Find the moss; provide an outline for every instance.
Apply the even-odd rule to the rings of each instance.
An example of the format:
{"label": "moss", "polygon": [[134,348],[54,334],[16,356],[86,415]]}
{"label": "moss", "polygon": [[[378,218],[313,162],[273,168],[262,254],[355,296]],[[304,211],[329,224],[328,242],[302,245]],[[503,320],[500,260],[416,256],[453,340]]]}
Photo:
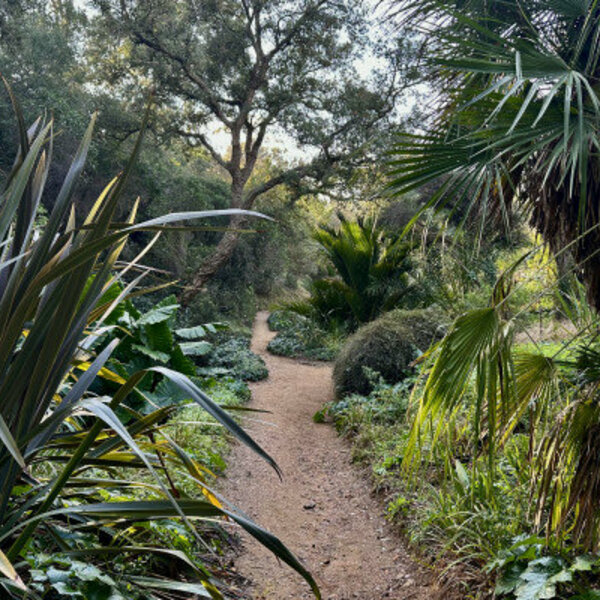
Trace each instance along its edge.
{"label": "moss", "polygon": [[431,309],[425,310],[395,310],[360,328],[351,336],[341,350],[334,367],[334,384],[337,397],[342,397],[351,393],[366,395],[373,389],[372,376],[369,376],[369,370],[377,372],[389,383],[395,383],[403,380],[412,370],[411,363],[435,341],[443,334],[442,319],[439,313]]}

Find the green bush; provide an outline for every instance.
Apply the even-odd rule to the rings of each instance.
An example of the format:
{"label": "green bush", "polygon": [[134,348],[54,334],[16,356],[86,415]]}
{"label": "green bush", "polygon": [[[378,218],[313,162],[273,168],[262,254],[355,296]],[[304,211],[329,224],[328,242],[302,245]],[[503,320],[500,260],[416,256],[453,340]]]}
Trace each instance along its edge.
{"label": "green bush", "polygon": [[[108,363],[111,374],[107,372],[105,377],[99,377],[92,385],[92,390],[100,395],[112,395],[123,381],[143,369],[148,369],[159,364],[190,377],[198,384],[196,364],[200,363],[216,349],[206,338],[227,329],[226,325],[219,323],[208,323],[187,328],[175,328],[179,305],[174,295],[170,295],[149,306],[147,302],[138,302],[134,305],[131,299],[121,301],[103,322],[110,327],[101,340],[102,344],[118,338],[119,342]],[[152,412],[156,407],[170,405],[175,397],[185,400],[186,395],[159,373],[152,373],[139,382],[134,391],[125,403],[128,407],[144,414]],[[123,287],[115,282],[103,295],[99,306],[109,305],[123,295]],[[146,305],[147,310],[139,310]]]}
{"label": "green bush", "polygon": [[335,334],[323,330],[310,319],[289,311],[275,311],[269,318],[268,322],[271,330],[278,330],[278,335],[268,343],[268,351],[275,355],[296,358],[307,358],[313,360],[333,361],[339,350],[338,338]]}
{"label": "green bush", "polygon": [[270,330],[278,332],[292,328],[303,322],[303,316],[289,310],[275,310],[269,314],[267,321]]}
{"label": "green bush", "polygon": [[227,369],[233,378],[245,381],[259,381],[268,378],[268,370],[263,359],[250,350],[250,339],[246,337],[234,336],[236,337],[220,338],[224,340],[215,342],[214,347],[207,360],[209,367]]}
{"label": "green bush", "polygon": [[[215,212],[175,213],[134,225],[138,201],[133,204],[125,223],[114,219],[142,140],[147,115],[128,167],[106,187],[92,211],[80,215],[74,200],[80,195],[81,175],[92,139],[93,119],[59,190],[46,188],[54,131],[54,122],[40,119],[27,131],[17,100],[11,95],[19,126],[20,147],[15,151],[14,166],[1,185],[0,242],[2,246],[0,298],[0,373],[2,405],[0,412],[0,511],[3,531],[0,541],[0,598],[76,596],[90,598],[149,598],[155,590],[182,590],[214,598],[222,598],[200,552],[172,552],[178,547],[158,545],[156,537],[143,535],[152,524],[173,516],[199,545],[207,548],[202,529],[215,529],[215,518],[236,522],[301,574],[318,594],[318,589],[308,573],[278,540],[233,510],[225,510],[208,487],[211,476],[166,434],[161,424],[179,409],[178,397],[144,417],[129,409],[126,427],[117,416],[145,377],[157,373],[277,469],[275,462],[241,429],[237,422],[186,375],[166,366],[144,366],[120,379],[107,366],[120,341],[115,338],[106,345],[105,335],[116,327],[107,323],[112,312],[119,314],[117,298],[109,302],[106,294],[115,280],[125,286],[125,273],[133,264],[118,260],[128,236],[192,218],[215,216]],[[150,326],[169,321],[172,304],[135,318],[139,344],[135,356],[153,354],[171,365],[173,345],[169,328],[165,346],[159,344],[163,328]],[[120,384],[111,396],[96,394],[91,386],[97,375]],[[53,207],[43,225],[36,221],[38,206],[42,196],[49,194]],[[182,493],[173,485],[175,471],[194,485],[194,496]],[[142,281],[143,273],[122,289],[125,296]],[[122,477],[115,477],[116,468],[121,468]]]}
{"label": "green bush", "polygon": [[342,326],[353,330],[362,324],[373,320],[382,313],[398,306],[401,301],[405,300],[411,289],[409,274],[413,267],[411,259],[412,244],[403,240],[399,234],[392,234],[379,227],[375,218],[358,219],[352,222],[339,213],[339,225],[335,227],[322,226],[316,230],[313,236],[325,252],[330,264],[330,276],[312,281],[309,288],[310,298],[304,301],[289,304],[290,309],[313,318],[327,328]]}
{"label": "green bush", "polygon": [[441,337],[442,328],[440,315],[432,309],[407,311],[403,310],[395,310],[360,328],[351,336],[343,347],[335,363],[333,375],[336,395],[340,397],[353,393],[368,395],[373,388],[372,379],[366,369],[376,371],[389,383],[395,383],[403,380],[411,371],[411,363],[435,341]]}

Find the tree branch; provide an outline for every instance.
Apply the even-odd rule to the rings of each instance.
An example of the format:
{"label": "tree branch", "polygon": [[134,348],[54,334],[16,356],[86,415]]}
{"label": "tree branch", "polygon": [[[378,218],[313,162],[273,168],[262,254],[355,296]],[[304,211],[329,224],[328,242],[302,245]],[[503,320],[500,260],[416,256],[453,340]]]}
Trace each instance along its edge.
{"label": "tree branch", "polygon": [[197,139],[208,151],[213,159],[224,169],[229,171],[231,166],[229,162],[224,160],[214,147],[208,140],[204,134],[195,132],[191,132],[179,129],[173,129],[174,132],[183,137]]}
{"label": "tree branch", "polygon": [[166,57],[172,61],[178,64],[188,79],[202,90],[206,96],[204,100],[206,104],[220,121],[228,127],[232,127],[233,123],[223,112],[217,101],[213,95],[209,85],[200,77],[191,71],[186,60],[180,56],[172,52],[166,48],[157,40],[151,40],[135,29],[132,29],[132,33],[137,43],[147,47]]}
{"label": "tree branch", "polygon": [[308,164],[295,167],[286,170],[270,178],[266,181],[253,187],[248,193],[244,195],[242,206],[246,210],[251,208],[258,197],[278,186],[286,183],[293,179],[300,179],[309,176],[319,177],[327,168],[330,168],[341,159],[337,157],[331,160],[327,160],[323,158],[318,158]]}
{"label": "tree branch", "polygon": [[243,177],[247,180],[250,176],[258,159],[258,155],[266,134],[267,128],[270,122],[270,117],[262,121],[258,127],[258,133],[253,141],[252,136],[255,128],[250,125],[250,129],[247,128],[247,133],[245,147],[246,155],[245,164],[243,170]]}

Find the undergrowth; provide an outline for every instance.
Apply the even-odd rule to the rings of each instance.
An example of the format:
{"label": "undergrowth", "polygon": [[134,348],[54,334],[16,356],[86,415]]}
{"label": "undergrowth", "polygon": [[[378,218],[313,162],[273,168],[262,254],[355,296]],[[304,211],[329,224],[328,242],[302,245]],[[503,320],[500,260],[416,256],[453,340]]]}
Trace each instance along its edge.
{"label": "undergrowth", "polygon": [[268,321],[269,326],[272,331],[277,331],[275,338],[268,343],[268,351],[276,355],[294,358],[306,358],[312,360],[330,361],[335,359],[341,346],[342,340],[341,332],[330,332],[323,329],[312,320],[308,318],[286,310],[277,310],[270,314]]}
{"label": "undergrowth", "polygon": [[597,556],[579,554],[567,543],[548,545],[533,524],[534,507],[531,501],[530,474],[525,467],[529,450],[527,434],[516,434],[510,439],[496,467],[496,475],[492,481],[479,463],[487,459],[483,456],[472,457],[468,446],[460,442],[463,415],[457,415],[454,434],[448,435],[443,444],[453,448],[454,460],[448,460],[448,453],[431,451],[429,438],[421,439],[423,460],[413,473],[407,473],[402,465],[410,435],[411,399],[421,384],[415,376],[395,385],[387,384],[373,372],[369,372],[374,389],[368,396],[354,394],[328,405],[314,417],[318,422],[330,417],[340,433],[351,440],[353,460],[370,466],[374,489],[385,501],[388,520],[400,527],[415,551],[435,568],[450,597],[480,599],[496,597],[536,600],[555,598],[569,600],[600,599],[600,593],[595,591],[599,580],[600,562]]}

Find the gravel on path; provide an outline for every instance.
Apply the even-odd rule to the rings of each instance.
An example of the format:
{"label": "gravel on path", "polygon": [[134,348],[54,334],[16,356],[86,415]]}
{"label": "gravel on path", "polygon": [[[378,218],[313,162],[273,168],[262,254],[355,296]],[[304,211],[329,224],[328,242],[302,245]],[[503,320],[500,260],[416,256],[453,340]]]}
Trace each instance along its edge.
{"label": "gravel on path", "polygon": [[[266,311],[257,314],[253,333],[252,350],[264,358],[270,374],[268,379],[251,385],[253,398],[249,407],[267,410],[272,414],[256,414],[247,419],[245,426],[251,434],[275,459],[283,470],[284,477],[281,483],[274,471],[243,445],[237,445],[230,456],[223,494],[259,524],[274,533],[295,553],[316,579],[326,600],[426,600],[436,596],[431,574],[412,560],[400,539],[385,520],[381,503],[371,494],[368,478],[352,461],[348,443],[339,437],[330,425],[313,423],[312,417],[332,396],[331,365],[316,364],[270,355],[265,348],[274,334],[268,330]],[[312,598],[308,585],[294,572],[251,538],[243,536],[242,550],[235,560],[236,571],[249,580],[248,600],[302,600]]]}

